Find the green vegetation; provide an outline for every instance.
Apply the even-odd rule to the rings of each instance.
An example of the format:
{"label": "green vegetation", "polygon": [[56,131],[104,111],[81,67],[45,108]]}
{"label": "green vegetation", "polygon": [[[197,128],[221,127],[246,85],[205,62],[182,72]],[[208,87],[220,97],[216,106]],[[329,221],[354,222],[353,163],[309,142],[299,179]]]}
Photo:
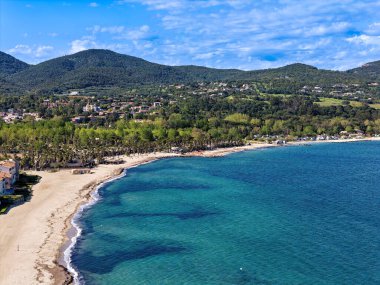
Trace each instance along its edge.
{"label": "green vegetation", "polygon": [[[324,70],[298,63],[279,68],[255,71],[224,70],[193,66],[166,66],[106,50],[88,50],[30,66],[4,53],[0,53],[0,96],[0,109],[3,120],[0,124],[0,153],[3,157],[18,156],[23,167],[38,169],[66,167],[71,164],[89,166],[104,161],[107,156],[158,151],[170,151],[175,147],[185,151],[240,145],[250,140],[274,140],[280,138],[295,139],[303,137],[314,137],[321,134],[338,136],[342,133],[352,135],[369,135],[380,134],[380,87],[376,79],[380,62],[374,62],[357,69],[345,72]],[[29,186],[25,185],[23,195],[28,193]]]}
{"label": "green vegetation", "polygon": [[25,196],[16,194],[17,195],[5,195],[1,196],[0,215],[5,214],[6,214],[12,205],[16,205],[24,202],[24,197]]}
{"label": "green vegetation", "polygon": [[115,118],[91,123],[74,124],[64,117],[55,117],[49,120],[36,121],[28,120],[11,124],[0,123],[0,151],[5,158],[8,154],[20,155],[22,167],[36,169],[65,167],[70,163],[78,161],[84,165],[91,166],[98,162],[102,162],[106,156],[161,151],[169,151],[173,147],[180,147],[186,151],[225,146],[241,145],[246,140],[258,139],[265,140],[281,137],[292,138],[322,134],[337,135],[342,131],[355,132],[363,132],[369,135],[380,134],[380,111],[365,105],[354,108],[349,104],[322,106],[314,103],[313,99],[305,96],[290,96],[284,97],[274,96],[266,98],[257,97],[235,96],[232,100],[227,97],[211,97],[204,95],[196,98],[192,97],[179,100],[176,104],[166,104],[156,112],[138,114],[138,118]]}
{"label": "green vegetation", "polygon": [[[323,98],[319,98],[319,102],[315,102],[319,105],[323,107],[336,106],[350,105],[353,107],[362,107],[363,105],[363,103],[362,102],[354,101],[342,100],[344,99],[329,98],[321,97]],[[371,105],[370,105],[371,107],[373,106]]]}
{"label": "green vegetation", "polygon": [[29,66],[28,64],[17,59],[5,53],[0,51],[0,76],[10,75],[19,72],[28,68]]}
{"label": "green vegetation", "polygon": [[374,61],[376,62],[372,62],[365,64],[361,67],[353,69],[349,71],[348,72],[353,74],[372,79],[373,80],[378,80],[380,77],[380,61]]}
{"label": "green vegetation", "polygon": [[323,107],[338,106],[343,106],[343,100],[339,99],[331,98],[319,98],[320,100],[320,102],[317,102],[318,105]]}
{"label": "green vegetation", "polygon": [[5,214],[7,211],[9,207],[9,205],[0,205],[0,215]]}
{"label": "green vegetation", "polygon": [[74,89],[99,88],[125,88],[167,84],[224,81],[233,81],[256,82],[255,94],[298,94],[304,86],[314,86],[318,85],[324,88],[337,84],[357,84],[373,93],[378,91],[377,87],[368,88],[367,84],[379,76],[380,62],[374,62],[359,68],[345,72],[323,70],[303,64],[297,63],[279,68],[253,71],[244,71],[233,69],[216,69],[197,66],[168,66],[152,63],[139,58],[120,54],[107,50],[87,50],[78,53],[49,60],[36,65],[29,65],[14,58],[4,53],[0,53],[0,77],[1,83],[0,94],[8,95],[13,94],[35,94],[44,95],[63,92]]}
{"label": "green vegetation", "polygon": [[[353,107],[362,107],[363,105],[363,103],[362,102],[354,101],[349,101],[349,104]],[[345,103],[344,101],[343,104]]]}
{"label": "green vegetation", "polygon": [[378,104],[369,104],[370,107],[375,109],[380,110],[380,103],[376,103]]}
{"label": "green vegetation", "polygon": [[175,67],[156,64],[134,57],[120,54],[107,50],[90,50],[50,60],[36,65],[8,77],[11,82],[19,82],[26,88],[44,93],[53,92],[61,92],[72,88],[103,87],[115,86],[122,87],[137,86],[141,84],[157,84],[181,82],[210,81],[235,77],[235,75],[243,73],[243,71],[233,70],[221,70],[192,66],[187,66]]}
{"label": "green vegetation", "polygon": [[243,124],[248,124],[250,120],[249,116],[245,114],[235,113],[227,116],[226,115],[225,121],[236,124],[240,124],[245,125]]}

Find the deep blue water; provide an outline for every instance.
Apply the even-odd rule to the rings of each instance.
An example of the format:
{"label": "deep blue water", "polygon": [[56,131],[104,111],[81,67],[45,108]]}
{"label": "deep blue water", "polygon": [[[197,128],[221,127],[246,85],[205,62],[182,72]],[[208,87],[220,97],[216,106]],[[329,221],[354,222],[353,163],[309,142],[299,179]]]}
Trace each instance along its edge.
{"label": "deep blue water", "polygon": [[104,186],[100,191],[102,199],[90,209],[85,210],[80,221],[83,233],[73,252],[73,264],[79,271],[86,284],[192,284],[266,284],[380,284],[380,142],[361,142],[357,143],[333,144],[267,149],[233,154],[220,158],[178,158],[162,160],[128,170],[127,176]]}

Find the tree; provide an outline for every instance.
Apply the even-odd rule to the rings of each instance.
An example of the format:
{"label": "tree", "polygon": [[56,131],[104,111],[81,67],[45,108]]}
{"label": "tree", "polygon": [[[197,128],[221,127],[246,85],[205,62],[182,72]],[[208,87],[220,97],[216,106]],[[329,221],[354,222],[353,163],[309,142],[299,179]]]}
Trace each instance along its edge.
{"label": "tree", "polygon": [[225,121],[236,124],[248,124],[249,122],[249,116],[245,114],[238,113],[234,113],[234,114],[229,115],[225,117]]}

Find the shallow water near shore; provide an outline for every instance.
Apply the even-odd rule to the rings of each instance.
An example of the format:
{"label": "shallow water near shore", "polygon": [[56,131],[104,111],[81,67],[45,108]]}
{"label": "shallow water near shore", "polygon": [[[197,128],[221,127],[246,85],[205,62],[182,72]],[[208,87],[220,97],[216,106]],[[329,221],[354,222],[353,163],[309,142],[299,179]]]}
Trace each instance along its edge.
{"label": "shallow water near shore", "polygon": [[126,176],[110,183],[99,189],[100,202],[84,210],[78,222],[82,230],[71,257],[73,267],[80,273],[81,282],[88,284],[333,284],[380,284],[380,142],[361,142],[360,143],[330,144],[267,149],[237,153],[217,158],[176,158],[160,160],[128,170]]}

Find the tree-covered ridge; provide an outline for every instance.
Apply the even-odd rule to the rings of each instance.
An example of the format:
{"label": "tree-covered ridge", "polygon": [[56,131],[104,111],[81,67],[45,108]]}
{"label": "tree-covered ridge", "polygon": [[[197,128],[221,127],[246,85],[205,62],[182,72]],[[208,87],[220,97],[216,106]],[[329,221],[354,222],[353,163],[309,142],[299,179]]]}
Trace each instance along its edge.
{"label": "tree-covered ridge", "polygon": [[[120,54],[107,50],[87,50],[78,53],[49,60],[36,65],[26,66],[9,55],[2,53],[2,57],[7,58],[9,62],[4,66],[8,85],[20,86],[18,94],[25,94],[25,92],[37,94],[46,94],[61,93],[71,89],[83,89],[91,87],[99,88],[108,87],[128,88],[146,85],[177,84],[188,84],[197,82],[234,81],[259,82],[267,87],[269,93],[295,94],[304,86],[316,86],[329,87],[339,84],[358,84],[364,86],[376,79],[379,72],[378,63],[371,63],[364,67],[346,72],[323,70],[307,65],[298,63],[278,68],[252,71],[245,71],[234,69],[218,69],[196,66],[168,66],[149,62],[136,57]],[[17,94],[9,91],[3,89],[1,95]]]}
{"label": "tree-covered ridge", "polygon": [[0,51],[0,77],[10,75],[19,72],[28,68],[29,66],[28,64],[17,59],[5,53]]}
{"label": "tree-covered ridge", "polygon": [[25,89],[21,86],[14,82],[10,80],[5,77],[0,76],[0,95],[20,94],[22,94],[25,92]]}
{"label": "tree-covered ridge", "polygon": [[127,87],[132,85],[145,84],[156,84],[182,82],[188,82],[202,80],[215,80],[227,78],[240,71],[217,70],[200,67],[191,66],[187,67],[175,67],[162,65],[149,62],[142,59],[126,55],[119,54],[108,50],[88,50],[82,52],[54,59],[38,64],[10,77],[14,81],[20,82],[26,87],[32,89],[52,89],[54,90],[76,88],[85,88],[91,86],[114,86]]}
{"label": "tree-covered ridge", "polygon": [[369,78],[375,80],[379,80],[380,78],[380,61],[377,61],[373,62],[367,63],[362,66],[361,67],[349,70],[348,73],[352,73],[352,74],[361,76],[365,78]]}
{"label": "tree-covered ridge", "polygon": [[302,84],[310,84],[329,85],[339,83],[358,83],[362,81],[362,78],[358,77],[346,72],[334,71],[319,69],[312,66],[299,63],[293,64],[278,68],[254,71],[249,72],[248,78],[253,78],[257,80],[265,81],[276,80],[286,80],[290,82],[294,82]]}

